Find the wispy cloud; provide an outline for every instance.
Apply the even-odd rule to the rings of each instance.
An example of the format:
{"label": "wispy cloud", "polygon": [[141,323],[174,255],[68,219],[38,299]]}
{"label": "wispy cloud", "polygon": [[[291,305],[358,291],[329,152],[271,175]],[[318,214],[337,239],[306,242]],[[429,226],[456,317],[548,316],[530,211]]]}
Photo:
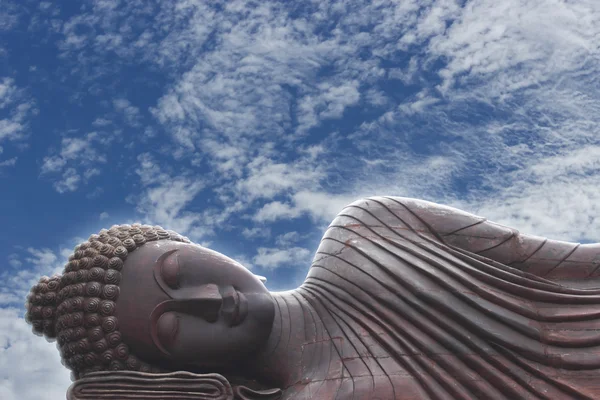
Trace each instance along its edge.
{"label": "wispy cloud", "polygon": [[261,248],[263,247],[257,249],[257,254],[253,259],[254,264],[267,269],[271,269],[283,266],[296,266],[300,263],[306,263],[311,253],[308,249],[299,247],[285,248]]}
{"label": "wispy cloud", "polygon": [[62,193],[75,191],[78,187],[81,180],[81,178],[74,168],[67,168],[64,172],[59,180],[55,181],[53,185],[57,192]]}
{"label": "wispy cloud", "polygon": [[[132,105],[128,100],[123,98],[113,99],[113,105],[116,111],[123,114],[126,122],[131,126],[136,127],[140,125],[141,116],[139,108]],[[94,121],[97,126],[101,121],[104,126],[106,124],[105,120],[98,119]]]}
{"label": "wispy cloud", "polygon": [[2,3],[2,8],[0,11],[0,31],[8,31],[17,25],[19,16],[19,10],[18,3],[12,2],[14,1],[4,0]]}
{"label": "wispy cloud", "polygon": [[346,107],[356,105],[360,99],[360,93],[358,89],[359,82],[355,80],[350,82],[345,82],[335,86],[331,83],[323,83],[318,86],[318,92],[313,95],[310,94],[303,97],[298,106],[298,113],[297,117],[299,122],[298,132],[304,133],[310,129],[319,125],[322,120],[338,118],[342,117]]}
{"label": "wispy cloud", "polygon": [[14,157],[9,159],[0,161],[0,168],[5,167],[13,166],[16,164],[18,157]]}
{"label": "wispy cloud", "polygon": [[271,230],[267,227],[263,227],[255,226],[251,228],[246,227],[241,231],[242,235],[243,236],[247,239],[263,238],[267,238],[271,236]]}
{"label": "wispy cloud", "polygon": [[[260,223],[308,215],[324,220],[334,214],[333,208],[354,197],[371,193],[400,194],[473,207],[491,201],[515,201],[531,191],[543,194],[550,180],[525,172],[530,164],[547,164],[555,157],[597,145],[599,96],[598,75],[600,6],[592,0],[575,3],[515,0],[500,3],[490,0],[462,2],[450,0],[359,1],[349,4],[339,1],[312,3],[300,9],[292,4],[265,2],[252,7],[244,0],[207,4],[181,0],[151,8],[138,1],[116,8],[112,2],[99,3],[64,23],[60,48],[65,60],[76,60],[73,69],[137,62],[150,63],[172,77],[150,111],[172,139],[172,153],[177,160],[190,160],[192,167],[211,167],[211,176],[202,190],[215,194],[223,211],[208,218],[219,222],[240,212]],[[355,110],[372,110],[353,122],[311,138],[313,132]],[[120,95],[113,100],[113,106],[134,124],[141,111]],[[317,158],[305,159],[297,140],[305,137],[326,150]],[[116,30],[143,15],[153,22],[139,30]],[[158,206],[146,197],[144,209],[153,217]],[[574,184],[590,185],[589,178],[568,175]],[[180,184],[190,189],[194,197],[200,190],[184,177]],[[67,168],[54,158],[46,163],[48,168]],[[189,200],[174,204],[179,213],[184,213]],[[193,218],[182,226],[188,229],[201,220]],[[524,186],[517,190],[504,190],[516,182]],[[576,205],[580,215],[589,215],[590,211]],[[514,220],[518,226],[530,227],[526,220]],[[162,192],[156,187],[151,195],[158,199]],[[457,187],[468,201],[457,199]],[[524,173],[528,179],[513,181]],[[329,196],[340,201],[321,201]]]}
{"label": "wispy cloud", "polygon": [[302,235],[300,234],[296,231],[292,231],[277,236],[275,243],[279,246],[283,247],[285,246],[289,246],[296,243],[300,240]]}
{"label": "wispy cloud", "polygon": [[[32,100],[26,95],[24,90],[18,87],[13,79],[9,77],[0,78],[0,142],[5,141],[13,141],[23,139],[27,137],[28,118],[37,113]],[[2,15],[0,12],[0,27],[2,23]]]}
{"label": "wispy cloud", "polygon": [[247,176],[243,179],[238,180],[235,187],[236,191],[242,196],[250,199],[265,198],[269,199],[281,194],[297,190],[302,187],[311,186],[318,182],[324,176],[319,167],[300,161],[296,163],[278,163],[269,158],[262,156],[258,156],[248,163],[247,168]]}
{"label": "wispy cloud", "polygon": [[92,132],[80,137],[74,136],[68,137],[64,137],[61,142],[61,146],[60,150],[51,152],[51,155],[44,157],[41,169],[41,177],[48,177],[53,180],[54,187],[59,193],[72,192],[78,189],[82,182],[86,183],[93,177],[101,174],[101,170],[97,166],[107,163],[106,148],[114,139],[111,135]]}
{"label": "wispy cloud", "polygon": [[185,211],[185,207],[192,201],[205,186],[203,180],[189,176],[171,176],[168,170],[163,170],[153,157],[148,152],[138,156],[139,165],[136,172],[144,186],[142,193],[136,196],[129,196],[128,200],[136,206],[137,210],[143,213],[150,223],[166,226],[183,234],[195,235],[198,240],[202,235],[202,228],[194,225],[201,221],[202,214]]}
{"label": "wispy cloud", "polygon": [[18,254],[13,253],[8,256],[8,261],[10,266],[14,268],[18,268],[18,267],[22,266],[22,262],[19,259],[19,258]]}
{"label": "wispy cloud", "polygon": [[479,215],[485,215],[489,218],[508,226],[515,226],[527,233],[565,240],[598,241],[600,236],[597,217],[600,213],[600,194],[597,189],[600,179],[599,146],[584,146],[568,152],[562,150],[560,155],[543,157],[506,176],[495,185],[506,185],[495,188],[503,195],[498,198],[476,198],[463,205],[475,210]]}
{"label": "wispy cloud", "polygon": [[109,119],[103,118],[99,117],[101,118],[97,118],[92,122],[92,126],[100,128],[108,126],[112,123]]}
{"label": "wispy cloud", "polygon": [[20,315],[21,310],[14,308],[0,308],[0,374],[3,378],[0,382],[0,398],[11,400],[16,399],[53,399],[64,398],[66,389],[70,384],[68,369],[55,367],[61,365],[59,353],[54,345],[50,345],[31,333],[31,328]]}
{"label": "wispy cloud", "polygon": [[12,253],[7,259],[10,268],[0,268],[0,278],[5,284],[0,287],[0,306],[13,305],[21,306],[32,285],[36,283],[42,275],[50,276],[61,271],[68,256],[66,250],[56,253],[50,249],[44,248],[41,249],[29,247],[20,252]]}

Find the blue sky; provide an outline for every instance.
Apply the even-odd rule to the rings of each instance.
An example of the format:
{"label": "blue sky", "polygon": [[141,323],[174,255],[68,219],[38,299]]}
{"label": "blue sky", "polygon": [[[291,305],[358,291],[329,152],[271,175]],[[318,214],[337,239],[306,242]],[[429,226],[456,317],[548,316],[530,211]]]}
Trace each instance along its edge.
{"label": "blue sky", "polygon": [[0,278],[0,399],[61,399],[70,381],[53,345],[32,335],[22,319],[24,296],[38,277],[59,271],[75,244],[101,229],[116,224],[138,222],[162,225],[232,257],[267,278],[271,290],[291,289],[302,282],[325,227],[345,204],[366,195],[392,195],[421,198],[458,207],[531,234],[572,241],[599,241],[597,217],[600,197],[600,1],[524,0],[273,1],[213,0],[51,2],[0,0],[0,210]]}

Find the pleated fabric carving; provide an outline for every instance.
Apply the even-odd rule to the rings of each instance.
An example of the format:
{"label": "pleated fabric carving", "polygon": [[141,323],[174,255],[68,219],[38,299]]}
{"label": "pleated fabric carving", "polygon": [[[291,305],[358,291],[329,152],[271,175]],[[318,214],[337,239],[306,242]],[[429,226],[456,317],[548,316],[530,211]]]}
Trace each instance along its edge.
{"label": "pleated fabric carving", "polygon": [[[590,380],[599,381],[600,374],[600,290],[568,287],[451,245],[416,212],[403,204],[402,199],[378,197],[354,203],[341,212],[328,229],[320,245],[307,279],[299,290],[314,305],[331,311],[327,324],[347,327],[356,326],[370,334],[422,387],[431,399],[574,399],[597,399],[600,393],[589,385]],[[370,355],[377,362],[377,355]]]}

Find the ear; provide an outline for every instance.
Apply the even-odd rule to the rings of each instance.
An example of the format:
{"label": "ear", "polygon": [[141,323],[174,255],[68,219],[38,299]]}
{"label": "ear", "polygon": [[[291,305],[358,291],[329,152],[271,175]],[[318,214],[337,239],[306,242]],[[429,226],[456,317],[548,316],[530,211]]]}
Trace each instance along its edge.
{"label": "ear", "polygon": [[275,388],[263,390],[254,390],[249,388],[245,386],[235,386],[234,389],[235,400],[279,400],[282,394],[282,390],[278,388]]}

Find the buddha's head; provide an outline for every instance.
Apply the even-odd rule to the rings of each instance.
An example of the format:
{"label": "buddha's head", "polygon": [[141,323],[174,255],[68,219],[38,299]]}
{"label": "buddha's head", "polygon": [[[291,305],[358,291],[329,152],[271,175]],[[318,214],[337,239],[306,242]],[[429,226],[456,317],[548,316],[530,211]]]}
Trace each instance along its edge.
{"label": "buddha's head", "polygon": [[270,294],[259,278],[235,261],[221,254],[195,244],[174,232],[155,227],[134,224],[115,226],[94,235],[77,247],[66,266],[62,276],[44,277],[32,289],[28,297],[26,318],[35,333],[56,340],[64,363],[79,378],[92,371],[123,370],[149,372],[163,372],[171,370],[214,371],[234,369],[265,344],[271,331],[274,315],[274,303]]}

